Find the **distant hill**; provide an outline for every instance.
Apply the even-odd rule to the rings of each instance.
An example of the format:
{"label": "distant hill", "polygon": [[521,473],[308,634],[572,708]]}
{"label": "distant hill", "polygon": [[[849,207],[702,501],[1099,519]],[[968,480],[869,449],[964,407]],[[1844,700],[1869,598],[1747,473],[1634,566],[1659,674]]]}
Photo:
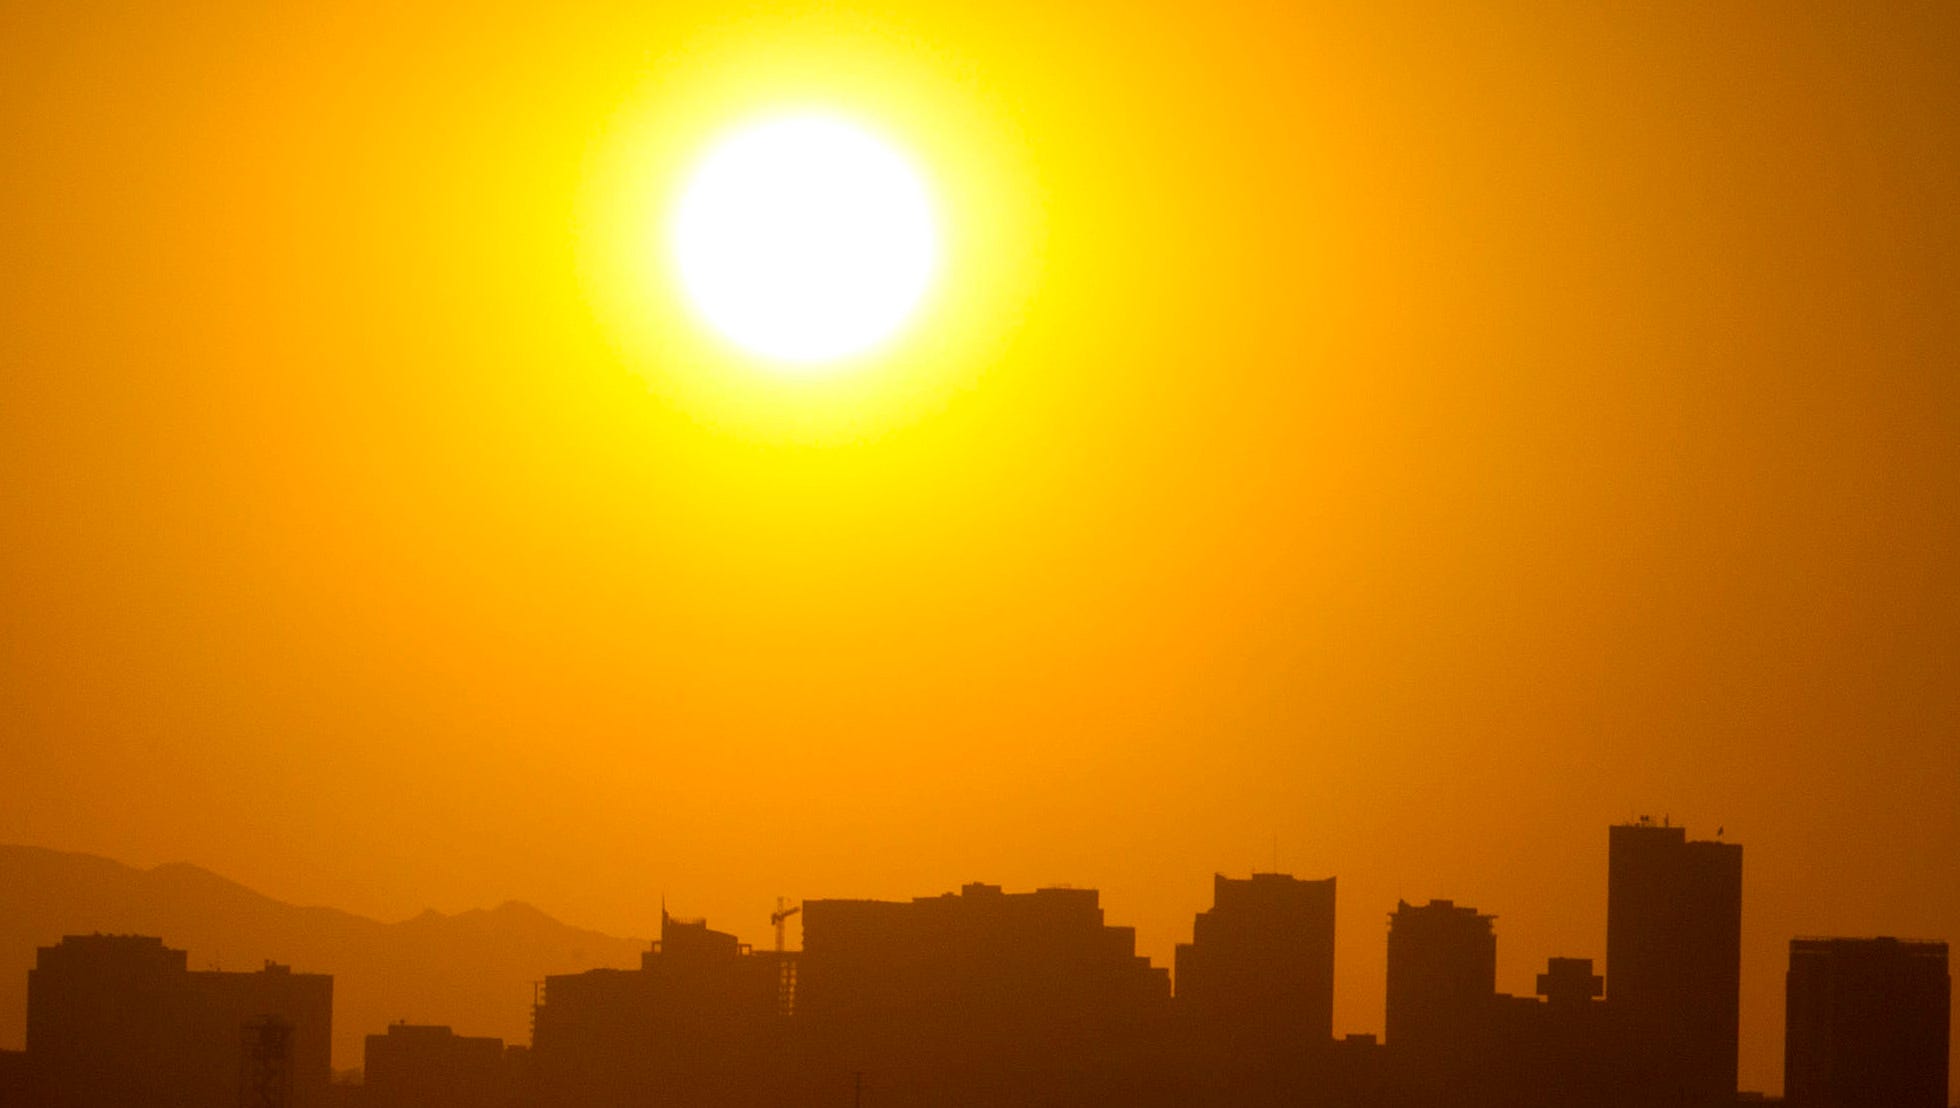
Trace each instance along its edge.
{"label": "distant hill", "polygon": [[95,932],[157,935],[172,947],[187,950],[192,969],[257,970],[267,959],[334,976],[334,1066],[360,1066],[364,1037],[397,1020],[449,1024],[464,1034],[500,1036],[508,1042],[528,1042],[532,984],[547,974],[576,972],[597,967],[636,967],[647,942],[574,928],[518,901],[450,916],[429,911],[406,922],[387,924],[334,909],[288,906],[194,865],[170,864],[143,871],[104,858],[23,846],[0,845],[0,1048],[18,1049],[25,1040],[26,978],[39,946],[55,944],[62,935]]}

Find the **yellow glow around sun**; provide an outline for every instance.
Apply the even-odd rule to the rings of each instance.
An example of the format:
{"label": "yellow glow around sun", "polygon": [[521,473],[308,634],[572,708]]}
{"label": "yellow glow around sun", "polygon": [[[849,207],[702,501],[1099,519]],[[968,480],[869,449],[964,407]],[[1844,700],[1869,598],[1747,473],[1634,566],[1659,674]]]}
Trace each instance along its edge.
{"label": "yellow glow around sun", "polygon": [[889,339],[915,311],[938,267],[939,247],[932,206],[921,178],[898,151],[867,131],[837,116],[809,114],[770,119],[743,127],[714,145],[692,174],[674,214],[670,238],[682,285],[694,309],[721,334],[751,352],[804,371],[865,351]]}
{"label": "yellow glow around sun", "polygon": [[733,23],[651,64],[648,77],[607,121],[582,169],[576,230],[583,291],[623,367],[640,376],[661,405],[723,431],[760,442],[838,443],[882,436],[971,395],[1013,340],[1041,273],[1046,238],[1043,193],[1012,102],[994,100],[941,45],[929,51],[873,28],[819,27],[771,19]]}

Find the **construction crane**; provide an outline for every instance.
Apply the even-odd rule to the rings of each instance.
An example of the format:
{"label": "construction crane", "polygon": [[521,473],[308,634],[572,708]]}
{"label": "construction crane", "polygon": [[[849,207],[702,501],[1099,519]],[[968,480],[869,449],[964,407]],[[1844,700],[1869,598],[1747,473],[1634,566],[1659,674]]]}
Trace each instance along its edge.
{"label": "construction crane", "polygon": [[771,913],[770,920],[775,929],[775,951],[780,954],[786,950],[786,921],[801,911],[801,905],[789,906],[786,898],[778,896],[776,910]]}
{"label": "construction crane", "polygon": [[778,1015],[785,1018],[794,1015],[796,986],[796,960],[785,954],[786,940],[786,922],[792,916],[800,912],[802,905],[790,906],[785,898],[778,896],[776,909],[770,918],[775,930],[775,947],[778,977]]}

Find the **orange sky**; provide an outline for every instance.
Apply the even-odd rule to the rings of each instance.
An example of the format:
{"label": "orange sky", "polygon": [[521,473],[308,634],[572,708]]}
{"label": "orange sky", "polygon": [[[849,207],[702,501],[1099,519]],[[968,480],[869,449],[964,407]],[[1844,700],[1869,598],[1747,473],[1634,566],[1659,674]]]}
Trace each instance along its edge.
{"label": "orange sky", "polygon": [[[1399,897],[1451,896],[1499,915],[1500,987],[1525,993],[1547,954],[1603,957],[1605,825],[1647,811],[1747,844],[1743,1084],[1779,1085],[1783,943],[1795,932],[1960,937],[1960,254],[1960,9],[1950,5],[1429,6],[1364,14],[1289,6],[704,4],[559,10],[498,2],[406,15],[392,5],[81,3],[0,9],[0,782],[0,838],[152,862],[191,859],[277,896],[394,918],[523,898],[578,924],[645,934],[661,898],[762,942],[774,896],[934,894],[968,880],[1093,885],[1161,962],[1208,899],[1210,873],[1270,866],[1341,878],[1337,1031],[1380,1029],[1385,916]],[[687,353],[634,339],[600,263],[620,234],[594,190],[634,134],[679,143],[774,95],[830,98],[895,129],[956,192],[971,241],[944,332],[921,331],[937,382],[865,392],[876,418],[825,438],[735,417],[674,385]]]}

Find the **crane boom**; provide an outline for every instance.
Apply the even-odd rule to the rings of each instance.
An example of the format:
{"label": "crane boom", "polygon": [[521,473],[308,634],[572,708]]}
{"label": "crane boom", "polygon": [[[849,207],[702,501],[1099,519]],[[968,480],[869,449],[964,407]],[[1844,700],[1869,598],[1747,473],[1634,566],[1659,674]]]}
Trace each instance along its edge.
{"label": "crane boom", "polygon": [[782,953],[786,948],[786,921],[801,911],[801,905],[790,906],[785,898],[777,897],[777,909],[771,913],[770,920],[775,929],[775,952]]}

